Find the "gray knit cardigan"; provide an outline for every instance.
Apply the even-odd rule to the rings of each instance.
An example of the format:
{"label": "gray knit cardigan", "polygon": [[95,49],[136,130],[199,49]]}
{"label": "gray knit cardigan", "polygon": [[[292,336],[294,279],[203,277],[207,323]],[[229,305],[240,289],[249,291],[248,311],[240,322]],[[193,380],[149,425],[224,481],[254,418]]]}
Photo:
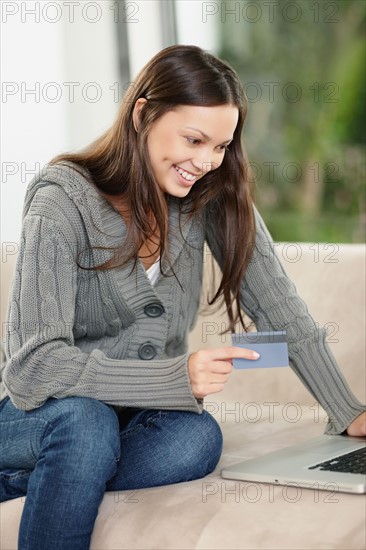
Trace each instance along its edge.
{"label": "gray knit cardigan", "polygon": [[[50,397],[83,396],[94,398],[117,407],[157,408],[202,412],[204,399],[196,399],[192,392],[187,368],[188,356],[187,335],[196,322],[200,302],[205,240],[220,266],[223,255],[216,238],[215,222],[206,212],[189,221],[183,212],[179,223],[179,198],[169,197],[169,253],[176,276],[172,274],[166,261],[162,261],[163,273],[153,287],[141,262],[132,271],[133,261],[120,268],[102,271],[80,269],[76,263],[76,257],[83,266],[98,265],[111,257],[111,252],[90,247],[116,246],[125,239],[127,228],[122,218],[84,177],[74,171],[71,164],[53,165],[47,165],[30,181],[25,198],[20,246],[9,302],[6,336],[6,362],[2,374],[0,400],[8,395],[16,407],[29,410],[39,407]],[[325,340],[327,331],[318,328],[276,256],[271,237],[256,208],[256,250],[241,285],[241,306],[259,330],[287,330],[290,365],[311,393],[324,408],[330,418],[325,433],[340,434],[365,408],[351,392]]]}

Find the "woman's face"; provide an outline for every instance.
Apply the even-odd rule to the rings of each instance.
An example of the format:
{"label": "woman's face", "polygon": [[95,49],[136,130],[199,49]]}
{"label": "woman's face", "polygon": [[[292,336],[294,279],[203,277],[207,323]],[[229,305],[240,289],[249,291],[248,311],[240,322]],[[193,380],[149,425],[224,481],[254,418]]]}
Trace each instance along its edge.
{"label": "woman's face", "polygon": [[[170,111],[158,119],[152,126],[148,135],[148,150],[155,177],[160,187],[164,192],[177,197],[185,197],[196,182],[211,170],[217,169],[223,161],[225,154],[226,148],[232,140],[239,116],[238,108],[230,104],[210,107],[194,106],[179,106],[175,111]],[[147,101],[143,99],[137,101]]]}

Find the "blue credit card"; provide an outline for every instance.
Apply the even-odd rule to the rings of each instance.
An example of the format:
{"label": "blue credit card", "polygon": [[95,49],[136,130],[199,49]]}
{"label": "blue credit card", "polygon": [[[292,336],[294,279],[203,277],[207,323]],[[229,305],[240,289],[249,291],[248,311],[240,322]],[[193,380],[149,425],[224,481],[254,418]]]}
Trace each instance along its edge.
{"label": "blue credit card", "polygon": [[240,347],[256,351],[260,354],[260,358],[255,360],[247,359],[233,359],[233,364],[234,368],[239,369],[267,368],[278,367],[284,367],[289,366],[288,347],[286,339],[286,331],[273,331],[271,332],[260,332],[238,333],[232,335],[232,345],[236,347]]}

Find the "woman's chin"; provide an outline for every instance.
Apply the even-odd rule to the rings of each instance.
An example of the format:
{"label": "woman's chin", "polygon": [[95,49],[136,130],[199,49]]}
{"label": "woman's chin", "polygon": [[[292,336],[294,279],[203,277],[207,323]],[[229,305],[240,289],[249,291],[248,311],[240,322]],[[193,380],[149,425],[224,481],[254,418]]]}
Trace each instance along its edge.
{"label": "woman's chin", "polygon": [[193,184],[188,182],[184,183],[178,181],[174,173],[173,178],[167,178],[163,184],[159,184],[160,188],[166,193],[172,196],[178,197],[185,197],[193,187]]}

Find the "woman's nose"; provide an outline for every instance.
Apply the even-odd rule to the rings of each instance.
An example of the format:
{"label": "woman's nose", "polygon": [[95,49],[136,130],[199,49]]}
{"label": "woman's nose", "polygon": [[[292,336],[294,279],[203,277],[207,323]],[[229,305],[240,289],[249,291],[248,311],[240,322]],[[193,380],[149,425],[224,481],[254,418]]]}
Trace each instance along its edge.
{"label": "woman's nose", "polygon": [[212,170],[213,168],[213,163],[210,161],[202,161],[198,159],[192,159],[192,164],[194,167],[196,172],[198,172],[202,174],[203,175]]}
{"label": "woman's nose", "polygon": [[192,163],[196,170],[204,174],[218,167],[219,165],[216,158],[215,159],[215,154],[211,152],[211,154],[206,152],[206,153],[202,152],[201,154],[197,155],[192,159]]}

